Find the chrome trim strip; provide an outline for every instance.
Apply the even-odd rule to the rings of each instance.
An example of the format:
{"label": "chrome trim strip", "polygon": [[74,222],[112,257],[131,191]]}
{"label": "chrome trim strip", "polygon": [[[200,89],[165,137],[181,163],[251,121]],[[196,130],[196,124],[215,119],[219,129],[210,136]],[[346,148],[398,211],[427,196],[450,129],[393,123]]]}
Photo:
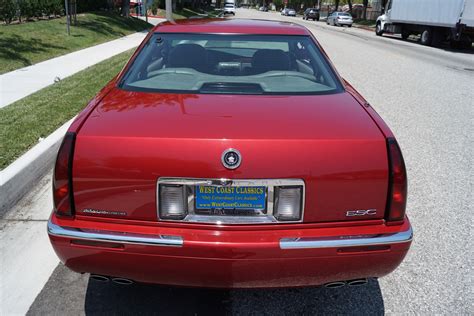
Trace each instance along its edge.
{"label": "chrome trim strip", "polygon": [[212,215],[201,215],[189,214],[184,218],[183,222],[206,223],[213,223],[219,225],[232,224],[236,225],[241,224],[272,224],[282,223],[284,222],[279,222],[272,216],[234,216],[226,215],[228,216]]}
{"label": "chrome trim strip", "polygon": [[382,234],[366,235],[344,236],[324,238],[325,237],[285,238],[280,239],[280,249],[305,249],[328,248],[353,247],[362,246],[387,245],[392,244],[408,242],[412,240],[414,234],[411,227],[406,231],[394,233]]}
{"label": "chrome trim strip", "polygon": [[[180,222],[214,224],[220,225],[221,224],[237,225],[242,224],[279,224],[300,223],[304,221],[305,201],[306,190],[304,181],[301,179],[239,179],[217,178],[184,178],[162,177],[157,180],[156,195],[157,215],[158,221],[175,222]],[[195,214],[194,187],[198,185],[215,186],[228,186],[232,187],[243,186],[262,186],[267,187],[267,205],[266,210],[261,210],[263,214],[254,216],[234,216],[228,215],[224,216]],[[187,188],[188,210],[188,214],[183,220],[167,219],[160,218],[160,199],[159,190],[160,184],[185,185]],[[276,186],[302,186],[301,219],[290,221],[279,221],[273,216],[274,212],[274,190]]]}
{"label": "chrome trim strip", "polygon": [[60,226],[53,223],[49,219],[47,226],[48,234],[55,236],[76,239],[95,241],[112,242],[128,244],[136,244],[154,246],[165,246],[182,247],[184,242],[182,237],[178,236],[161,235],[151,236],[153,235],[138,234],[123,232],[118,232],[77,228]]}

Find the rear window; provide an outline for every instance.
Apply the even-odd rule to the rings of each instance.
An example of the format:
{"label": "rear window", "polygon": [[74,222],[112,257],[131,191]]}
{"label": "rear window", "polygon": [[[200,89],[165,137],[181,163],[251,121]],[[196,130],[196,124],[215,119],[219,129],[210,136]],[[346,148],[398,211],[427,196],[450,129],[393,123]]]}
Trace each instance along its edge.
{"label": "rear window", "polygon": [[314,42],[307,36],[240,35],[190,34],[155,33],[143,48],[121,80],[120,87],[125,90],[138,91],[182,93],[249,94],[330,94],[342,91],[341,84]]}

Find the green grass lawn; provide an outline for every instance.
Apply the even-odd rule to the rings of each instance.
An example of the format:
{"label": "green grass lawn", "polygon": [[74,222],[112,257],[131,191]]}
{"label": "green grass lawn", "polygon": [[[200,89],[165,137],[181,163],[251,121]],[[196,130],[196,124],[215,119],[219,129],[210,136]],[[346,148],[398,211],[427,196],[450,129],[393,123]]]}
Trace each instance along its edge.
{"label": "green grass lawn", "polygon": [[55,130],[83,109],[91,98],[109,81],[120,71],[133,52],[130,50],[84,70],[53,85],[39,91],[6,107],[0,109],[0,171],[37,143],[39,138],[45,138]]}
{"label": "green grass lawn", "polygon": [[65,17],[13,25],[0,25],[0,74],[33,64],[74,51],[102,43],[108,41],[139,31],[152,27],[151,25],[139,19],[133,18],[126,18],[110,13],[92,13],[78,14],[77,26],[71,26],[71,36],[67,36],[66,27],[66,21]]}

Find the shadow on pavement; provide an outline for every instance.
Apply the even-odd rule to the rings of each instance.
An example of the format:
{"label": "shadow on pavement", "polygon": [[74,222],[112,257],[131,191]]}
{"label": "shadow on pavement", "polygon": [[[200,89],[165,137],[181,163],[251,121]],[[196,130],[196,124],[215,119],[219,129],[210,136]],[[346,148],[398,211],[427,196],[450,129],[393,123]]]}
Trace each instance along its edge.
{"label": "shadow on pavement", "polygon": [[[442,42],[434,46],[431,47],[442,50],[453,53],[462,54],[474,54],[474,45],[469,48],[451,48],[448,42]],[[397,41],[404,42],[406,42],[419,45],[420,46],[425,46],[420,43],[419,36],[411,36],[407,39],[406,40],[401,38],[401,37],[394,35],[393,35],[388,34],[383,36]]]}
{"label": "shadow on pavement", "polygon": [[297,314],[378,314],[382,315],[384,311],[383,301],[379,285],[376,280],[371,280],[368,285],[359,287],[348,287],[336,289],[314,288],[260,290],[225,290],[181,288],[141,284],[125,285],[117,285],[111,282],[103,283],[93,280],[89,280],[85,302],[85,314],[92,314],[115,313],[131,314],[135,313],[169,315],[213,315],[266,314],[270,315]]}
{"label": "shadow on pavement", "polygon": [[254,314],[276,315],[299,314],[307,315],[324,314],[369,314],[384,315],[384,304],[381,291],[377,280],[370,280],[366,286],[329,289],[319,287],[286,289],[226,290],[195,288],[183,288],[143,284],[121,285],[110,282],[106,283],[90,279],[88,275],[82,275],[72,272],[60,264],[51,276],[47,283],[30,308],[28,315],[41,315],[52,314],[57,315],[80,314],[92,315],[101,314],[115,314],[126,315],[130,314],[189,315],[245,315]]}

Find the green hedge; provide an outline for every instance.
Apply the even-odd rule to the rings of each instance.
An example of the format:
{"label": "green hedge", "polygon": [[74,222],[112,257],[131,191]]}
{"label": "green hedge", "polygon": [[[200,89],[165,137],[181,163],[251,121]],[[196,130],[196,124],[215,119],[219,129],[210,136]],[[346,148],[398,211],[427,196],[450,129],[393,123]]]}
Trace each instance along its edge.
{"label": "green hedge", "polygon": [[0,19],[6,23],[8,24],[12,22],[15,18],[17,14],[18,9],[17,2],[13,0],[0,0]]}
{"label": "green hedge", "polygon": [[60,0],[0,0],[0,19],[6,23],[6,24],[10,24],[13,20],[20,19],[18,20],[26,19],[37,18],[45,16],[59,15],[63,14],[64,10],[64,1]]}
{"label": "green hedge", "polygon": [[[17,19],[21,21],[35,18],[63,15],[65,10],[64,9],[65,0],[0,0],[0,20],[8,24]],[[108,7],[108,0],[77,0],[77,12],[97,11],[103,9],[112,9]]]}

